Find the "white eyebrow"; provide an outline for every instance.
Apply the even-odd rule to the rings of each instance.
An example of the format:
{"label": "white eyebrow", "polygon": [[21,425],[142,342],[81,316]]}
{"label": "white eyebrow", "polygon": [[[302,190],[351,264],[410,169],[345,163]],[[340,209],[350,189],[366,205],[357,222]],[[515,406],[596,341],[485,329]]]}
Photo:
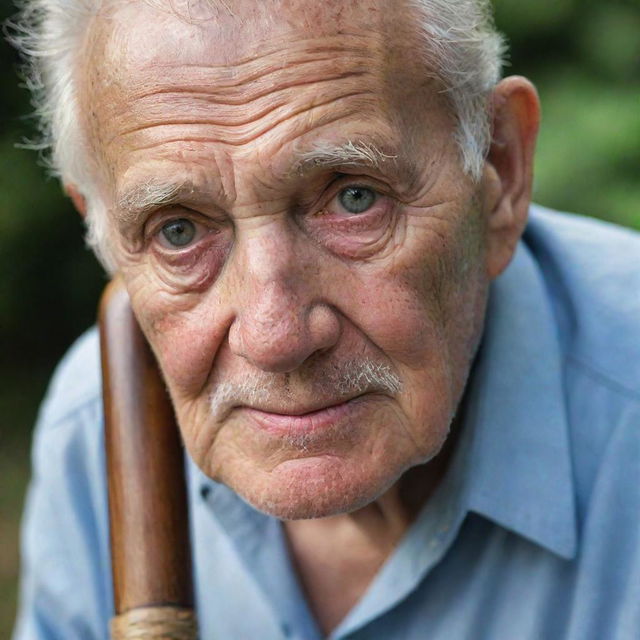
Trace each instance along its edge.
{"label": "white eyebrow", "polygon": [[[294,172],[303,173],[307,170],[317,167],[368,167],[382,171],[383,165],[396,161],[397,156],[384,153],[380,148],[369,142],[348,140],[345,144],[336,145],[326,142],[316,142],[308,151],[299,152],[293,167]],[[151,211],[178,203],[186,195],[194,193],[193,184],[188,181],[183,182],[159,181],[152,178],[125,191],[117,198],[118,216],[121,226],[130,227],[136,225]]]}
{"label": "white eyebrow", "polygon": [[341,145],[333,145],[327,142],[318,142],[310,150],[298,153],[298,160],[294,166],[294,170],[300,173],[312,167],[365,166],[381,170],[384,164],[396,160],[398,156],[386,154],[374,144],[367,142],[350,140]]}
{"label": "white eyebrow", "polygon": [[154,180],[149,180],[143,183],[138,184],[123,193],[118,199],[118,209],[119,217],[124,224],[129,225],[133,224],[150,211],[175,204],[186,194],[194,192],[193,185],[188,182],[166,182]]}

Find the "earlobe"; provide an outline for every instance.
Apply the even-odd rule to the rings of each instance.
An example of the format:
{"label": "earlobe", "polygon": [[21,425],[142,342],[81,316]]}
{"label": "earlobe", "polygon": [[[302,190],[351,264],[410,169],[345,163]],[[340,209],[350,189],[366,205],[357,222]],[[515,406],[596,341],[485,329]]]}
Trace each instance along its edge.
{"label": "earlobe", "polygon": [[523,77],[508,77],[497,85],[493,95],[493,129],[492,141],[483,176],[483,204],[488,217],[488,242],[487,270],[490,278],[494,278],[501,273],[508,264],[526,224],[531,195],[533,178],[533,163],[540,113],[537,92],[531,83]]}
{"label": "earlobe", "polygon": [[65,184],[64,189],[66,193],[72,201],[76,209],[84,219],[86,217],[87,209],[87,205],[85,196],[80,192],[76,185],[70,184]]}

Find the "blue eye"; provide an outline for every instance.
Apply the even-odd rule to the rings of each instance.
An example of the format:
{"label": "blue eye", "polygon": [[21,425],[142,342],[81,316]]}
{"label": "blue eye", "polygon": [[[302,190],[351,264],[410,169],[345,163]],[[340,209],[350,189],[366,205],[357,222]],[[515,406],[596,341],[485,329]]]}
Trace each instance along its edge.
{"label": "blue eye", "polygon": [[187,219],[177,219],[169,222],[162,226],[161,232],[166,240],[171,246],[176,248],[183,247],[191,243],[195,237],[196,233],[196,228],[193,222]]}
{"label": "blue eye", "polygon": [[377,194],[372,190],[365,187],[352,186],[344,189],[338,194],[338,199],[343,208],[350,213],[355,214],[363,213],[371,207],[375,202],[377,198]]}

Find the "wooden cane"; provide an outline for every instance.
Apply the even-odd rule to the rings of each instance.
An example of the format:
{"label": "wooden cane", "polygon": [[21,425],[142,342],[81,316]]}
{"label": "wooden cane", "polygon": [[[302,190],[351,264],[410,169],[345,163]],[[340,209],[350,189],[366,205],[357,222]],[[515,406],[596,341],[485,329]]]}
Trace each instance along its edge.
{"label": "wooden cane", "polygon": [[127,293],[117,279],[106,288],[100,304],[100,324],[112,563],[115,615],[111,622],[111,640],[195,640],[197,633],[194,613],[187,500],[183,451],[171,404],[154,358],[131,310]]}

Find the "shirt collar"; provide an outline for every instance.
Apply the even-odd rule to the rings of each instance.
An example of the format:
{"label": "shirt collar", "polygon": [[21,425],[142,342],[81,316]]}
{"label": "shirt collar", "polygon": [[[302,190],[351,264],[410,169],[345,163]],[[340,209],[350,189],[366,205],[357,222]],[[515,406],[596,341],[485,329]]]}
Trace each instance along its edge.
{"label": "shirt collar", "polygon": [[492,285],[482,346],[471,378],[465,427],[471,434],[466,463],[467,509],[480,514],[567,559],[575,556],[577,545],[575,497],[563,384],[562,359],[552,308],[540,271],[525,244],[521,242],[510,266]]}

